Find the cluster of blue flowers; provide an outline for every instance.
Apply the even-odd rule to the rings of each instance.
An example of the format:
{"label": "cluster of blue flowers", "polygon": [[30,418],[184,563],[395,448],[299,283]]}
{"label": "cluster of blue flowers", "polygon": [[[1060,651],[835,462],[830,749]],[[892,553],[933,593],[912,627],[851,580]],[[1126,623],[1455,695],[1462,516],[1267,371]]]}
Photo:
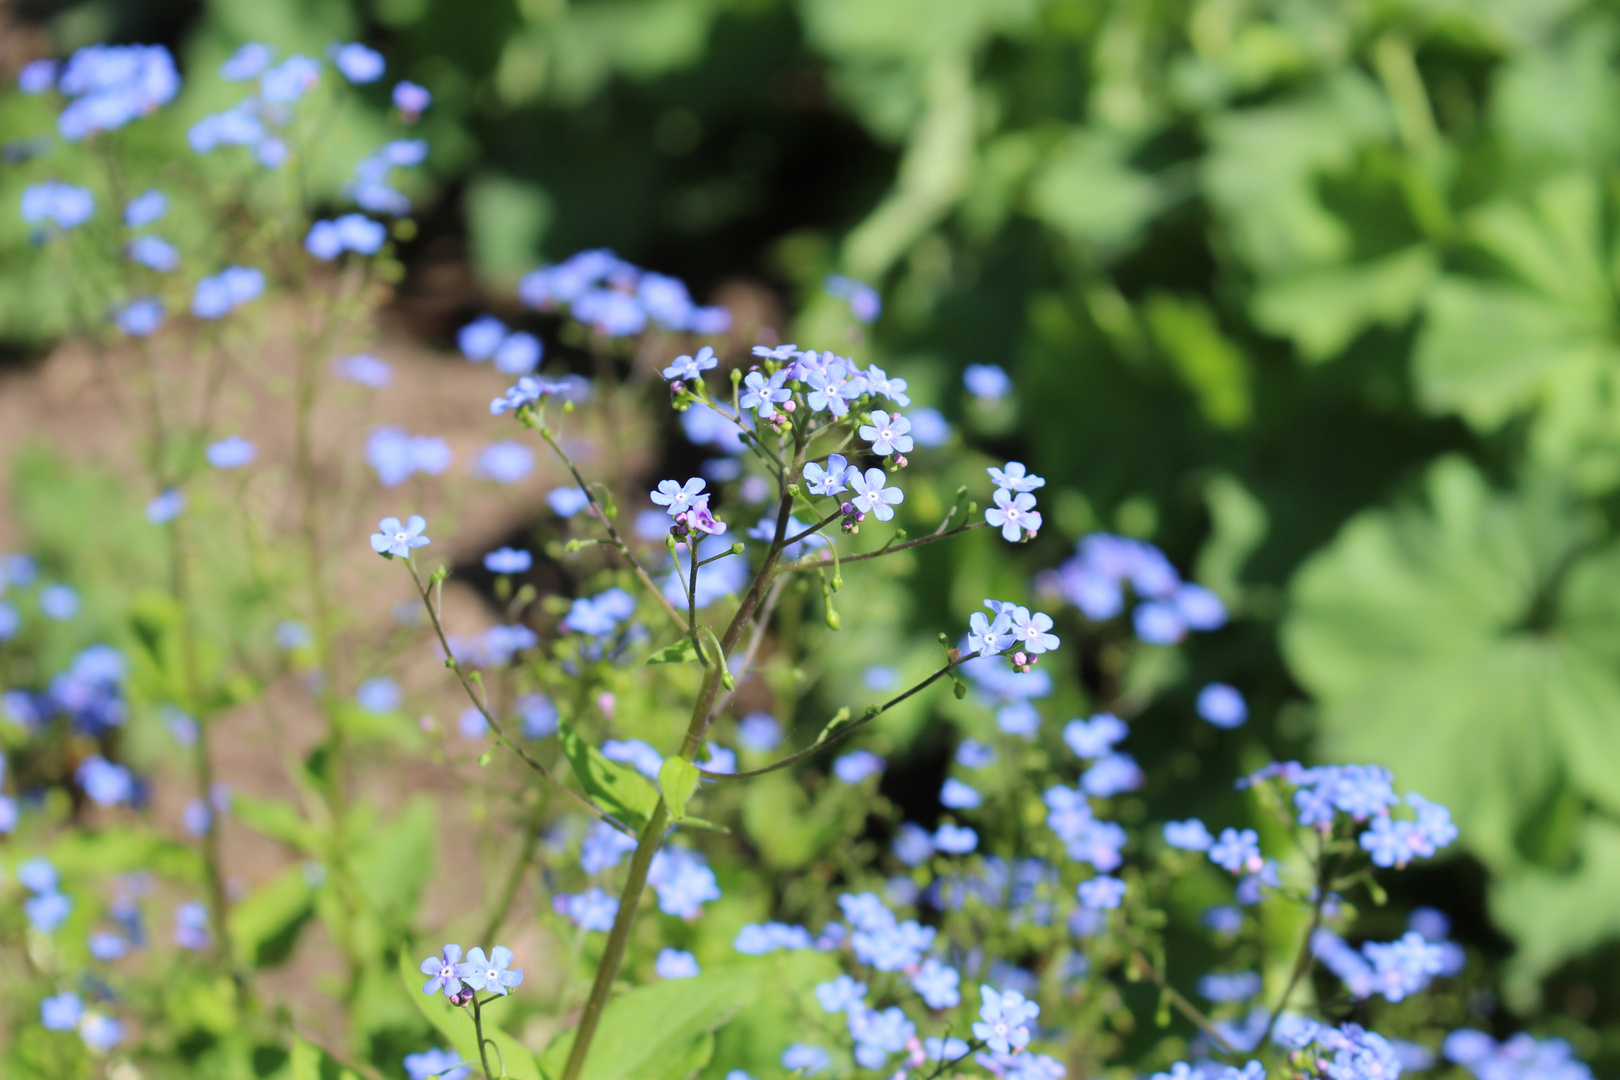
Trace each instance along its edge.
{"label": "cluster of blue flowers", "polygon": [[524,971],[510,966],[515,957],[511,949],[497,945],[486,954],[482,947],[474,947],[463,956],[463,949],[457,944],[446,944],[438,955],[428,957],[421,962],[420,971],[429,977],[422,987],[424,994],[441,994],[459,1007],[471,1003],[477,993],[505,996],[522,984]]}
{"label": "cluster of blue flowers", "polygon": [[1225,607],[1217,595],[1206,587],[1184,581],[1166,556],[1149,542],[1098,532],[1085,537],[1077,544],[1076,553],[1043,579],[1043,583],[1095,622],[1119,617],[1127,608],[1127,588],[1139,601],[1130,611],[1136,637],[1147,644],[1173,645],[1185,638],[1189,631],[1211,631],[1223,627],[1228,619]]}
{"label": "cluster of blue flowers", "polygon": [[679,280],[634,266],[604,248],[577,253],[561,263],[532,271],[519,282],[519,296],[526,305],[540,311],[566,310],[573,319],[608,337],[636,336],[652,325],[674,332],[715,335],[724,333],[731,326],[732,316],[727,308],[696,305],[684,283]]}

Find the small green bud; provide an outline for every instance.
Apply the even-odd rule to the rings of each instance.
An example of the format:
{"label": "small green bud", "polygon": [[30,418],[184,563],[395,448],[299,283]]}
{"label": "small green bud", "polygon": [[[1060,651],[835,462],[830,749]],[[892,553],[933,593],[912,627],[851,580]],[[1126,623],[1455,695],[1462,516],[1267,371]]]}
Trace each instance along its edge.
{"label": "small green bud", "polygon": [[830,587],[833,592],[840,591],[843,587],[844,582],[841,575],[835,575],[831,580]]}
{"label": "small green bud", "polygon": [[733,368],[730,373],[730,378],[734,388],[741,384],[743,377],[743,372],[737,368]]}
{"label": "small green bud", "polygon": [[728,692],[735,690],[735,678],[727,671],[722,673],[721,680],[723,686]]}
{"label": "small green bud", "polygon": [[967,505],[966,513],[969,518],[972,518],[978,514],[978,507],[977,503],[973,501],[969,501]]}
{"label": "small green bud", "polygon": [[579,551],[585,546],[584,542],[578,539],[571,539],[564,545],[564,550],[569,553],[574,553]]}
{"label": "small green bud", "polygon": [[673,534],[666,534],[665,539],[665,545],[668,550],[673,553],[677,546],[677,542]]}
{"label": "small green bud", "polygon": [[836,631],[841,629],[841,620],[839,615],[835,610],[829,609],[826,613],[825,621],[829,629]]}
{"label": "small green bud", "polygon": [[966,697],[967,689],[965,684],[958,682],[955,683],[953,692],[957,700],[961,700]]}
{"label": "small green bud", "polygon": [[792,483],[787,486],[787,491],[790,496],[794,498],[801,498],[801,489],[798,483]]}
{"label": "small green bud", "polygon": [[740,541],[732,545],[729,552],[733,555],[742,555],[745,550],[745,546]]}
{"label": "small green bud", "polygon": [[446,657],[444,661],[444,665],[446,668],[454,671],[458,669],[458,663],[454,657]]}
{"label": "small green bud", "polygon": [[492,750],[486,750],[477,760],[478,765],[482,768],[487,767],[491,763],[492,757]]}
{"label": "small green bud", "polygon": [[574,402],[571,400],[565,400],[562,408],[565,415],[570,415],[574,410]]}

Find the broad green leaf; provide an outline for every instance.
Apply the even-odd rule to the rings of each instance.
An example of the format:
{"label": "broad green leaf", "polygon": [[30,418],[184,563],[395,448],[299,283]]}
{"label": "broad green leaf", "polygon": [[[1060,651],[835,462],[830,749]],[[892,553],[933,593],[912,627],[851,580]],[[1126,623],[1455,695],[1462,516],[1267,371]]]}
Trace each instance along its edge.
{"label": "broad green leaf", "polygon": [[1337,356],[1368,326],[1400,327],[1415,315],[1438,270],[1438,261],[1432,248],[1417,245],[1365,263],[1334,264],[1264,279],[1254,294],[1251,307],[1255,322],[1266,331],[1291,339],[1305,358],[1317,362]]}
{"label": "broad green leaf", "polygon": [[[419,970],[420,957],[414,960],[410,954],[400,954],[398,971],[408,993],[422,1014],[449,1042],[465,1062],[471,1064],[474,1075],[479,1074],[479,1048],[471,1010],[452,1006],[442,993],[427,995],[421,990],[426,978]],[[494,1040],[507,1075],[512,1080],[545,1080],[534,1055],[519,1042],[496,1025],[501,1018],[504,1002],[498,1002],[484,1008],[481,1019],[485,1038]],[[491,1050],[491,1065],[498,1070],[494,1054]]]}
{"label": "broad green leaf", "polygon": [[584,791],[602,808],[637,832],[644,826],[657,804],[658,792],[648,781],[633,769],[608,759],[593,745],[587,742],[567,722],[558,722],[558,737],[575,775]]}
{"label": "broad green leaf", "polygon": [[413,915],[434,865],[437,840],[438,809],[432,797],[418,795],[394,821],[368,828],[365,834],[349,839],[357,848],[352,857],[354,876],[372,907],[385,922],[407,923]]}
{"label": "broad green leaf", "polygon": [[313,914],[313,896],[302,866],[294,866],[254,889],[246,898],[232,907],[228,917],[232,941],[239,963],[259,970],[281,962],[290,955],[300,929]]}
{"label": "broad green leaf", "polygon": [[1620,889],[1620,824],[1588,817],[1580,836],[1579,846],[1584,856],[1577,870],[1562,874],[1527,867],[1506,879],[1490,896],[1492,917],[1513,935],[1516,950],[1509,962],[1507,988],[1510,999],[1517,1007],[1531,1008],[1539,991],[1538,980],[1564,959],[1620,934],[1620,907],[1613,902]]}
{"label": "broad green leaf", "polygon": [[[633,989],[609,1001],[586,1061],[580,1080],[641,1080],[644,1076],[675,1080],[675,1073],[665,1071],[674,1061],[683,1066],[694,1059],[693,1042],[717,1028],[756,998],[763,978],[762,964],[710,969],[696,978],[661,982]],[[573,1045],[573,1031],[558,1036],[541,1056],[541,1067],[549,1078],[559,1077]],[[614,1037],[614,1033],[632,1033],[637,1037]]]}
{"label": "broad green leaf", "polygon": [[1229,429],[1246,426],[1252,413],[1249,364],[1245,354],[1222,332],[1211,309],[1201,301],[1157,293],[1144,304],[1143,313],[1155,339],[1186,387],[1193,393],[1206,420],[1214,426]]}
{"label": "broad green leaf", "polygon": [[320,857],[321,841],[318,831],[303,816],[294,804],[284,800],[232,793],[231,814],[253,829],[290,845],[307,855]]}
{"label": "broad green leaf", "polygon": [[192,881],[201,881],[204,875],[203,863],[194,846],[176,842],[141,826],[127,826],[93,832],[71,832],[62,834],[49,848],[48,857],[63,875],[69,877],[87,877],[141,871]]}
{"label": "broad green leaf", "polygon": [[1029,196],[1032,213],[1074,242],[1114,252],[1129,244],[1164,203],[1165,195],[1158,180],[1129,167],[1125,162],[1131,148],[1118,136],[1092,131],[1077,131],[1061,144],[1032,180]]}
{"label": "broad green leaf", "polygon": [[828,799],[812,804],[789,770],[780,770],[746,782],[742,808],[742,825],[768,866],[780,869],[790,869],[806,865],[841,832],[838,808]]}
{"label": "broad green leaf", "polygon": [[697,658],[696,650],[690,638],[683,638],[678,641],[656,651],[648,657],[646,664],[651,665],[673,663],[695,662]]}
{"label": "broad green leaf", "polygon": [[1613,663],[1620,618],[1612,598],[1620,586],[1620,561],[1614,551],[1587,553],[1588,531],[1572,506],[1549,484],[1531,484],[1517,497],[1492,492],[1470,465],[1447,458],[1428,474],[1428,506],[1366,512],[1350,522],[1330,546],[1304,566],[1292,585],[1293,610],[1283,629],[1284,650],[1296,675],[1320,703],[1322,749],[1330,760],[1371,760],[1392,768],[1401,787],[1449,805],[1462,831],[1462,842],[1496,870],[1510,872],[1520,858],[1515,844],[1531,808],[1542,805],[1568,776],[1587,797],[1612,810],[1620,809],[1620,777],[1611,766],[1620,756],[1620,669]]}
{"label": "broad green leaf", "polygon": [[659,773],[659,785],[671,815],[678,822],[684,820],[687,803],[697,789],[700,779],[698,767],[678,755],[673,755],[664,761]]}

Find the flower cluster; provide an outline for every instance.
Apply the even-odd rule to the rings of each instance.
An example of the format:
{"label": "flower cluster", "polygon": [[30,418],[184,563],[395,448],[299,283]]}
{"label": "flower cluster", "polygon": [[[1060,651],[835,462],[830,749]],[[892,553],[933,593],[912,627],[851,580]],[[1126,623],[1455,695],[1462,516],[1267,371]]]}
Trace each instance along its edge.
{"label": "flower cluster", "polygon": [[566,310],[576,320],[609,337],[624,337],[639,334],[651,324],[670,331],[711,335],[724,333],[731,325],[731,313],[723,307],[704,307],[694,303],[685,285],[680,280],[634,266],[604,248],[577,253],[564,262],[532,271],[521,280],[518,294],[525,304],[540,311]]}
{"label": "flower cluster", "polygon": [[494,995],[505,996],[522,984],[524,974],[523,969],[511,969],[514,953],[510,948],[497,945],[486,954],[482,947],[474,947],[463,956],[463,949],[457,944],[446,944],[439,955],[427,957],[420,964],[421,973],[429,977],[422,987],[424,993],[430,995],[441,993],[455,1005],[466,1005],[472,1001],[476,993],[486,992]]}
{"label": "flower cluster", "polygon": [[1139,601],[1130,613],[1137,637],[1147,644],[1170,645],[1180,642],[1191,631],[1219,630],[1228,621],[1225,606],[1210,589],[1183,580],[1163,552],[1144,541],[1097,532],[1081,539],[1074,555],[1042,579],[1045,586],[1081,611],[1089,620],[1104,621],[1122,614],[1127,608],[1127,587]]}

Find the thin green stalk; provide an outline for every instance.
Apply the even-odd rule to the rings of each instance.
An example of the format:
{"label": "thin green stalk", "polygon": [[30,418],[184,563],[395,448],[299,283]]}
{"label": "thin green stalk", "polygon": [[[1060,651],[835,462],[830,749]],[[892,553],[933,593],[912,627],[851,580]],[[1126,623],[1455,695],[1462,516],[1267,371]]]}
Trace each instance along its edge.
{"label": "thin green stalk", "polygon": [[481,1023],[481,1004],[475,993],[472,1000],[473,1017],[480,1058],[480,1062],[486,1080],[495,1080],[490,1068],[487,1058],[487,1051]]}

